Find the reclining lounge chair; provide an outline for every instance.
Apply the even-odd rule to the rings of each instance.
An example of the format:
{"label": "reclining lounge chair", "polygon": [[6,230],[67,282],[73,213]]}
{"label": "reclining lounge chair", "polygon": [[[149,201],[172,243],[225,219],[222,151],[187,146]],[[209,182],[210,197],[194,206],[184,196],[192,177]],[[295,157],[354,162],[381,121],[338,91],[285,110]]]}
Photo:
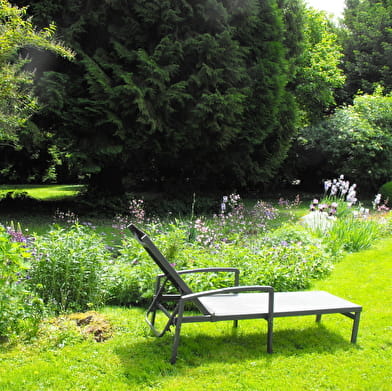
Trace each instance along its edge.
{"label": "reclining lounge chair", "polygon": [[[358,305],[324,291],[275,292],[272,286],[239,286],[239,270],[235,268],[207,268],[176,271],[143,231],[132,224],[129,227],[137,240],[145,249],[162,271],[162,274],[158,275],[153,300],[146,313],[146,321],[156,336],[161,337],[169,330],[171,326],[175,327],[174,341],[172,351],[171,362],[173,365],[176,361],[182,323],[226,321],[233,320],[236,328],[239,320],[248,319],[265,319],[268,325],[267,338],[267,352],[272,354],[273,332],[273,318],[280,317],[311,315],[316,315],[316,322],[320,321],[323,314],[339,313],[353,319],[351,338],[352,343],[356,342],[362,307]],[[224,288],[194,293],[181,277],[186,273],[224,272],[233,274],[233,287]],[[155,322],[157,311],[162,311],[168,319],[166,324],[161,331],[156,329]],[[185,305],[192,303],[198,310],[200,314],[187,316],[184,313]],[[176,293],[167,293],[168,284],[175,288]],[[168,305],[169,301],[173,305]]]}

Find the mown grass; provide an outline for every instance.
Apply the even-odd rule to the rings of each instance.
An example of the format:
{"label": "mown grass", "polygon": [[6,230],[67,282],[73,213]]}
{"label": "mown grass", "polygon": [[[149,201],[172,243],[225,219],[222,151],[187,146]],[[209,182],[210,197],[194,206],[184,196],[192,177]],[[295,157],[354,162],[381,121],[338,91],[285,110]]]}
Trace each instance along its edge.
{"label": "mown grass", "polygon": [[391,286],[391,266],[392,238],[378,242],[372,249],[346,256],[327,279],[315,283],[312,289],[325,290],[362,305],[363,309],[357,345],[349,343],[352,321],[342,315],[325,315],[320,325],[316,324],[313,317],[281,318],[275,320],[274,346],[276,352],[270,356],[266,352],[265,339],[266,326],[264,321],[241,321],[237,332],[233,333],[230,322],[184,325],[177,364],[173,366],[168,362],[172,341],[171,335],[159,339],[150,336],[149,331],[143,320],[143,310],[138,308],[115,308],[107,307],[101,311],[113,322],[116,329],[114,337],[103,343],[82,342],[59,348],[49,348],[42,344],[7,347],[3,345],[0,352],[0,390],[106,390],[259,390],[390,390],[392,377],[390,369],[392,337]]}
{"label": "mown grass", "polygon": [[84,185],[27,185],[23,184],[19,185],[18,184],[14,185],[0,185],[0,196],[8,192],[12,191],[27,192],[29,196],[38,200],[48,201],[61,200],[74,197],[84,188]]}

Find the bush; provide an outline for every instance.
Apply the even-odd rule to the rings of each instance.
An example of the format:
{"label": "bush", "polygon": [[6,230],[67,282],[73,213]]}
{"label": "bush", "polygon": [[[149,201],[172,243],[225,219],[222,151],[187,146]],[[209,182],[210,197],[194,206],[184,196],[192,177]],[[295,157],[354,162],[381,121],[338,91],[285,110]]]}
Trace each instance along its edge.
{"label": "bush", "polygon": [[[297,233],[292,226],[283,244],[284,229],[270,238],[262,237],[258,240],[254,239],[251,246],[235,243],[221,244],[219,250],[214,247],[203,247],[197,244],[187,241],[187,232],[184,228],[172,226],[169,232],[152,236],[153,241],[177,270],[190,269],[202,267],[236,267],[241,270],[241,285],[271,285],[278,291],[295,290],[308,288],[312,280],[326,275],[332,269],[332,263],[329,256],[322,245],[299,227]],[[120,256],[112,267],[111,302],[117,304],[141,303],[152,298],[155,278],[161,272],[143,248],[132,238],[125,240],[120,251]],[[232,275],[225,273],[199,273],[183,276],[189,285],[196,291],[218,288],[231,285],[233,280]]]}
{"label": "bush", "polygon": [[[153,293],[155,278],[161,272],[147,253],[143,247],[132,238],[125,238],[119,250],[119,256],[111,266],[109,270],[110,280],[108,288],[108,304],[124,305],[133,304],[142,304],[151,299]],[[186,228],[173,225],[168,225],[165,233],[156,231],[153,238],[156,245],[165,255],[168,260],[175,266],[180,269],[187,268],[187,263],[182,256],[182,261],[178,261],[178,254],[182,255],[188,236]]]}
{"label": "bush", "polygon": [[34,251],[34,259],[31,264],[30,275],[30,282],[32,287],[46,303],[57,312],[61,312],[70,310],[77,311],[82,311],[101,304],[105,301],[107,278],[107,267],[109,259],[109,253],[104,244],[101,237],[90,228],[76,224],[68,229],[55,228],[46,235],[37,237],[33,245]]}
{"label": "bush", "polygon": [[297,154],[302,165],[301,172],[296,173],[299,178],[304,178],[317,172],[320,179],[324,177],[329,177],[331,173],[342,172],[346,173],[348,177],[354,178],[364,191],[373,192],[383,183],[390,178],[392,167],[392,134],[390,130],[392,125],[392,95],[384,96],[379,87],[374,93],[355,97],[352,105],[336,109],[335,113],[325,120],[307,128],[301,130],[298,140]]}
{"label": "bush", "polygon": [[26,249],[24,244],[12,240],[12,236],[0,225],[0,337],[9,337],[29,328],[33,328],[37,325],[41,318],[43,313],[43,308],[42,301],[33,295],[27,288],[26,282],[29,277],[26,273],[27,271],[27,258],[31,255]]}
{"label": "bush", "polygon": [[288,243],[282,243],[278,246],[272,246],[260,239],[260,246],[255,246],[251,249],[244,249],[244,251],[238,251],[238,247],[227,248],[224,254],[227,262],[233,258],[233,266],[237,267],[242,271],[241,284],[246,285],[272,285],[276,291],[291,291],[309,288],[312,280],[321,278],[328,274],[332,268],[332,263],[329,255],[325,252],[323,247],[315,244],[296,242]]}
{"label": "bush", "polygon": [[390,202],[392,202],[392,181],[390,181],[381,186],[379,190],[379,193],[382,195],[383,199],[387,200]]}

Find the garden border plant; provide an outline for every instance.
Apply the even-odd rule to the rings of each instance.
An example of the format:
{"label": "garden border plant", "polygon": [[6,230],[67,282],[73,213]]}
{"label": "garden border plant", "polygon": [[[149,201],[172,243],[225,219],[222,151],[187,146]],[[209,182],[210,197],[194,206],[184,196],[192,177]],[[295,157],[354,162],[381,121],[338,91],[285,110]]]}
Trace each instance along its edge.
{"label": "garden border plant", "polygon": [[102,305],[105,301],[107,289],[107,271],[110,255],[101,236],[89,227],[76,223],[67,228],[55,227],[48,234],[36,237],[32,243],[33,257],[29,270],[30,276],[29,282],[31,287],[54,312],[77,311],[82,311]]}
{"label": "garden border plant", "polygon": [[[355,186],[351,185],[341,176],[338,180],[327,182],[325,197],[320,203],[313,203],[311,214],[321,216],[331,222],[325,230],[293,222],[293,215],[289,209],[290,221],[276,229],[275,221],[281,212],[287,217],[287,209],[299,204],[299,196],[293,203],[279,199],[280,210],[263,201],[255,202],[253,206],[245,208],[240,196],[235,193],[223,198],[219,213],[210,217],[192,215],[190,219],[158,219],[147,216],[144,202],[136,198],[130,201],[127,215],[116,216],[113,226],[119,238],[116,248],[89,223],[80,224],[78,216],[72,212],[56,211],[56,225],[45,235],[35,235],[35,240],[27,244],[24,235],[13,229],[13,239],[21,241],[30,247],[29,278],[24,285],[42,299],[48,311],[59,313],[97,308],[105,303],[117,305],[142,305],[153,296],[153,281],[159,272],[146,253],[127,234],[126,226],[131,222],[136,223],[154,237],[154,241],[178,270],[198,267],[225,266],[238,267],[241,271],[241,284],[273,285],[276,290],[289,291],[309,288],[312,281],[325,277],[345,251],[357,251],[368,246],[383,233],[391,231],[391,221],[385,218],[383,223],[370,219],[368,212],[362,213],[360,207],[353,206],[356,200]],[[188,276],[188,283],[195,288],[204,290],[228,285],[223,274]],[[335,187],[332,195],[326,193]]]}
{"label": "garden border plant", "polygon": [[18,232],[11,229],[8,230],[0,224],[0,339],[13,337],[21,333],[34,334],[37,330],[38,325],[44,314],[44,306],[42,300],[31,292],[28,285],[29,277],[27,260],[32,256],[26,247],[26,242],[24,237]]}

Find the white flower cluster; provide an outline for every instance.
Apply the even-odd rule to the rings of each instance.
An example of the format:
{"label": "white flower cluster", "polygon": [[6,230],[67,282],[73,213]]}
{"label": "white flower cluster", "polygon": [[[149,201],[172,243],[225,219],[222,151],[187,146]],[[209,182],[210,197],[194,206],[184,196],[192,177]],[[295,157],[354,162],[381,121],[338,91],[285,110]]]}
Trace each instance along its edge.
{"label": "white flower cluster", "polygon": [[382,198],[381,194],[377,194],[375,197],[375,198],[373,202],[373,206],[375,210],[380,204],[381,202],[381,196]]}
{"label": "white flower cluster", "polygon": [[357,202],[356,193],[356,185],[355,183],[350,186],[350,182],[344,179],[344,175],[340,175],[339,179],[328,180],[324,181],[324,190],[326,195],[329,191],[330,196],[344,199],[348,202],[349,206],[353,205]]}
{"label": "white flower cluster", "polygon": [[377,194],[373,202],[373,208],[378,211],[382,212],[384,211],[388,211],[391,209],[387,206],[388,202],[388,199],[387,199],[382,202],[382,196],[381,194]]}
{"label": "white flower cluster", "polygon": [[233,193],[234,194],[230,194],[230,196],[223,196],[223,197],[221,205],[221,213],[223,214],[226,212],[227,208],[227,204],[228,204],[232,207],[230,208],[235,208],[236,206],[240,201],[240,195]]}

